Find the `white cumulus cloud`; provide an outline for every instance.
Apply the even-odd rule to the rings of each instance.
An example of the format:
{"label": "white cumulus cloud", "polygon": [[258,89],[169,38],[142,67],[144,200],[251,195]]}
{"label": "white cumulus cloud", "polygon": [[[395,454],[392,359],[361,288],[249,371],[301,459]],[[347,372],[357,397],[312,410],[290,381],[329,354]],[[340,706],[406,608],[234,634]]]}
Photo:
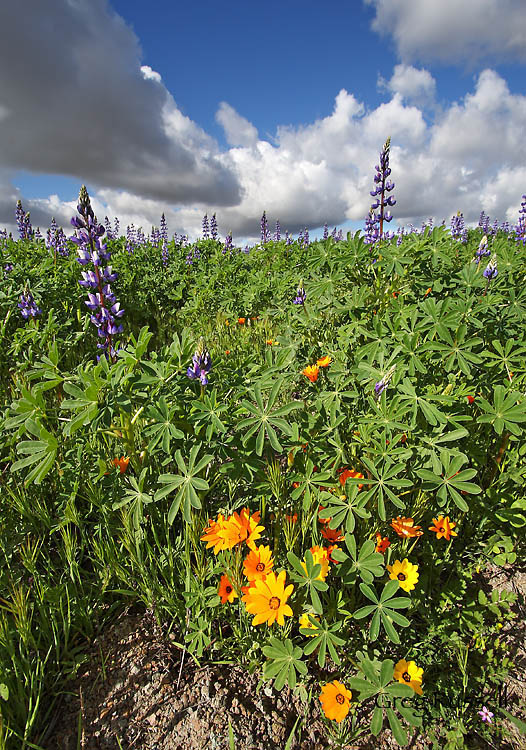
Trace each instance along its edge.
{"label": "white cumulus cloud", "polygon": [[526,10],[524,0],[364,0],[367,4],[375,6],[376,14],[371,27],[380,34],[392,36],[402,62],[418,61],[425,62],[437,60],[449,64],[461,62],[473,62],[483,60],[489,62],[512,61],[526,61]]}

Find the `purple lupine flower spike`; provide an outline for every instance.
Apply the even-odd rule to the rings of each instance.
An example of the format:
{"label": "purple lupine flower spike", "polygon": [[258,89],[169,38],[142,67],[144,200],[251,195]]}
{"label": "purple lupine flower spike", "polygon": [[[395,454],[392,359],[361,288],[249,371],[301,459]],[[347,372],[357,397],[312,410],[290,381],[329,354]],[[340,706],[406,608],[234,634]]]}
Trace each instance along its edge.
{"label": "purple lupine flower spike", "polygon": [[303,282],[300,282],[300,284],[297,289],[296,296],[293,301],[293,304],[300,305],[304,305],[306,301],[306,293],[303,287]]}
{"label": "purple lupine flower spike", "polygon": [[324,225],[323,238],[324,241],[328,239],[329,234],[328,230],[328,226],[326,222]]}
{"label": "purple lupine flower spike", "polygon": [[498,273],[497,264],[497,257],[495,253],[490,260],[486,268],[483,273],[483,275],[488,281],[488,283],[497,277]]}
{"label": "purple lupine flower spike", "polygon": [[202,221],[202,225],[203,239],[208,240],[210,235],[208,218],[207,214],[205,214]]}
{"label": "purple lupine flower spike", "polygon": [[375,400],[378,400],[382,393],[382,392],[386,390],[388,385],[394,374],[397,365],[393,365],[383,377],[375,384],[374,389],[374,396]]}
{"label": "purple lupine flower spike", "polygon": [[104,341],[96,344],[113,363],[116,359],[117,351],[112,338],[124,329],[116,321],[124,315],[109,284],[118,278],[110,266],[103,266],[111,257],[106,244],[101,238],[105,231],[104,226],[98,223],[91,206],[86,187],[82,186],[79,195],[79,202],[77,207],[80,217],[72,217],[71,222],[77,233],[70,239],[77,245],[78,261],[83,267],[92,262],[94,270],[83,270],[79,285],[90,290],[85,304],[92,313],[90,317],[97,330],[97,335]]}
{"label": "purple lupine flower spike", "polygon": [[387,208],[395,205],[396,201],[393,196],[386,196],[395,188],[395,183],[388,179],[391,174],[391,170],[389,166],[390,146],[390,137],[388,137],[381,151],[379,165],[375,165],[376,174],[373,179],[375,186],[374,190],[369,193],[375,200],[371,205],[369,220],[369,224],[366,228],[366,234],[369,239],[369,244],[373,244],[370,240],[375,237],[374,242],[378,239],[384,239],[384,222],[390,222],[393,217]]}
{"label": "purple lupine flower spike", "polygon": [[188,367],[186,376],[193,380],[199,380],[202,386],[208,385],[208,375],[210,372],[212,367],[212,363],[210,355],[205,345],[203,337],[201,337],[192,359],[192,366]]}
{"label": "purple lupine flower spike", "polygon": [[26,290],[20,297],[20,302],[17,304],[20,309],[22,317],[26,320],[30,318],[35,318],[42,314],[42,310],[37,306],[33,297],[31,293]]}
{"label": "purple lupine flower spike", "polygon": [[480,242],[473,261],[478,265],[482,257],[491,255],[491,252],[488,246],[488,239],[487,235],[484,235]]}
{"label": "purple lupine flower spike", "polygon": [[261,244],[264,245],[268,242],[269,238],[268,231],[268,222],[266,216],[266,212],[264,211],[260,221],[261,229]]}
{"label": "purple lupine flower spike", "polygon": [[275,242],[279,242],[281,238],[281,229],[279,219],[276,222],[275,228],[274,239]]}
{"label": "purple lupine flower spike", "polygon": [[217,223],[216,214],[214,213],[211,219],[210,226],[210,231],[211,239],[213,240],[217,240],[218,234],[218,228]]}

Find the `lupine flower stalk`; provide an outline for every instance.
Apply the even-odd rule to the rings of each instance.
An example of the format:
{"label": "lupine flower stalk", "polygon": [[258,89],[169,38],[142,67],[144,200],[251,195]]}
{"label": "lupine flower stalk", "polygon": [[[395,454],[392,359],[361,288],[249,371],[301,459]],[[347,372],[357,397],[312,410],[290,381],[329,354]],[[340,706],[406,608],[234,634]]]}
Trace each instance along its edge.
{"label": "lupine flower stalk", "polygon": [[264,245],[268,242],[269,238],[268,227],[268,222],[266,216],[266,212],[264,211],[260,221],[261,231],[261,244]]}
{"label": "lupine flower stalk", "polygon": [[328,239],[329,234],[328,230],[328,226],[326,222],[324,225],[323,238],[324,241]]}
{"label": "lupine flower stalk", "polygon": [[216,214],[214,213],[211,219],[210,224],[210,231],[211,239],[213,240],[217,240],[218,234],[218,228],[217,223]]}
{"label": "lupine flower stalk", "polygon": [[202,221],[202,225],[203,239],[208,240],[210,235],[208,218],[207,214],[205,214]]}
{"label": "lupine flower stalk", "polygon": [[394,182],[390,181],[391,170],[389,166],[390,146],[390,137],[388,137],[384,145],[380,154],[380,164],[375,166],[376,173],[374,177],[375,189],[369,193],[376,200],[371,204],[374,220],[378,225],[378,236],[380,240],[384,237],[383,222],[390,222],[393,217],[389,212],[388,207],[393,207],[396,203],[395,197],[386,195],[393,190],[395,186]]}
{"label": "lupine flower stalk", "polygon": [[18,227],[20,239],[32,239],[34,234],[30,220],[30,213],[23,210],[21,201],[19,199],[17,203],[15,215],[16,215],[16,222]]}
{"label": "lupine flower stalk", "polygon": [[227,235],[225,239],[223,250],[223,254],[229,253],[232,251],[233,247],[232,231],[230,231]]}
{"label": "lupine flower stalk", "polygon": [[212,363],[210,355],[205,345],[203,337],[200,337],[197,348],[192,359],[192,366],[188,367],[187,372],[188,377],[193,380],[199,380],[202,386],[208,385],[208,375],[210,372],[212,367]]}
{"label": "lupine flower stalk", "polygon": [[480,242],[477,250],[473,259],[474,262],[478,265],[483,257],[491,255],[491,252],[488,246],[488,239],[487,235],[484,235]]}
{"label": "lupine flower stalk", "polygon": [[386,390],[388,385],[394,374],[397,365],[393,365],[383,377],[375,384],[374,389],[374,396],[375,400],[379,399],[383,391]]}
{"label": "lupine flower stalk", "polygon": [[306,299],[306,293],[303,287],[303,282],[300,282],[300,283],[297,289],[296,296],[293,300],[293,304],[300,305],[305,305]]}
{"label": "lupine flower stalk", "polygon": [[515,228],[515,233],[516,241],[526,245],[526,194],[522,196],[521,208],[519,210],[519,214],[518,223]]}
{"label": "lupine flower stalk", "polygon": [[20,309],[22,317],[26,320],[31,318],[35,318],[42,314],[42,310],[37,306],[33,297],[31,293],[27,289],[20,297],[20,302],[17,304]]}
{"label": "lupine flower stalk", "polygon": [[77,208],[80,218],[76,216],[70,220],[77,233],[70,239],[77,245],[78,261],[83,267],[93,263],[93,270],[83,270],[79,285],[90,290],[85,304],[92,313],[91,321],[97,329],[98,336],[104,340],[96,345],[112,363],[116,361],[117,350],[112,337],[123,331],[123,326],[116,323],[117,319],[122,317],[124,313],[111,290],[110,284],[116,280],[117,276],[110,265],[103,268],[103,264],[111,259],[111,254],[102,238],[105,231],[103,224],[98,224],[92,208],[86,186],[81,186]]}
{"label": "lupine flower stalk", "polygon": [[105,216],[104,223],[106,231],[106,235],[108,239],[114,239],[110,221],[108,217],[109,216]]}
{"label": "lupine flower stalk", "polygon": [[281,229],[279,219],[276,222],[275,228],[274,239],[275,242],[279,242],[281,238]]}

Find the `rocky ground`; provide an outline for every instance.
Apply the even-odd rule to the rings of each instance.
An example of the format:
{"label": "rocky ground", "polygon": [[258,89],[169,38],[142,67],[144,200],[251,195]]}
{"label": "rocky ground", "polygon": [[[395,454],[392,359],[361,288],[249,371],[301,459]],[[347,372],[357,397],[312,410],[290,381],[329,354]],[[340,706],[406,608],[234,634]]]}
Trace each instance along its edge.
{"label": "rocky ground", "polygon": [[[38,739],[38,744],[48,750],[195,750],[202,748],[228,750],[230,724],[235,750],[264,750],[283,749],[295,727],[289,750],[320,750],[330,746],[317,702],[312,700],[310,713],[306,715],[304,703],[286,688],[279,694],[267,683],[260,684],[257,676],[248,674],[243,668],[226,665],[198,666],[187,655],[181,667],[182,652],[157,624],[152,614],[128,611],[94,640],[89,652],[89,659],[71,684],[63,686],[67,694],[56,710],[46,733]],[[526,656],[524,649],[524,593],[526,589],[526,573],[517,571],[510,575],[504,569],[496,569],[487,582],[492,587],[513,590],[520,595],[517,607],[518,618],[503,636],[513,641],[516,668],[508,683],[508,707],[516,715],[525,701]],[[396,747],[388,731],[378,738],[348,745],[349,750],[385,750]],[[520,750],[526,748],[526,740],[515,730],[514,735],[501,749]],[[411,750],[431,748],[433,744],[418,736],[409,745]],[[494,750],[494,746],[487,745],[474,739],[473,749]]]}

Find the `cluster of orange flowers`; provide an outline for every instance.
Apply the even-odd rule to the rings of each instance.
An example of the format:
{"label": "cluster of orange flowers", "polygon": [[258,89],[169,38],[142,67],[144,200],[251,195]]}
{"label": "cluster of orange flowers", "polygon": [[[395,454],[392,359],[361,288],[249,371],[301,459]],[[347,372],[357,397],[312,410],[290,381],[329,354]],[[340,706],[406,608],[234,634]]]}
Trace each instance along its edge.
{"label": "cluster of orange flowers", "polygon": [[[391,520],[391,526],[400,537],[405,538],[411,538],[423,536],[423,531],[421,526],[415,526],[413,518],[398,517]],[[437,519],[433,518],[432,521],[433,525],[427,528],[437,534],[437,539],[444,538],[449,541],[451,537],[457,536],[457,532],[453,531],[457,524],[450,521],[449,516],[439,516]]]}
{"label": "cluster of orange flowers", "polygon": [[[415,525],[413,518],[399,517],[391,519],[391,526],[400,538],[417,538],[423,535],[423,531],[421,526]],[[457,532],[453,530],[457,524],[449,520],[449,516],[440,516],[432,519],[433,526],[428,527],[430,531],[436,533],[437,539],[445,538],[448,542],[452,537],[457,536]],[[376,532],[376,551],[383,554],[391,543],[388,537],[382,537],[381,533]]]}
{"label": "cluster of orange flowers", "polygon": [[[207,542],[207,548],[213,547],[215,554],[230,549],[245,542],[250,550],[243,563],[243,572],[248,581],[248,585],[241,587],[242,599],[247,611],[254,616],[252,623],[254,626],[266,622],[269,626],[276,621],[280,626],[284,626],[284,616],[292,616],[293,612],[287,601],[293,590],[293,585],[286,585],[286,571],[281,571],[277,576],[272,570],[274,562],[269,546],[256,546],[255,541],[260,538],[264,527],[259,525],[260,517],[259,511],[251,514],[248,508],[244,508],[240,513],[236,512],[226,519],[221,513],[216,521],[210,519],[200,540]],[[239,595],[227,575],[222,575],[218,591],[222,603],[233,602]]]}
{"label": "cluster of orange flowers", "polygon": [[236,511],[230,517],[226,518],[220,513],[216,522],[210,518],[208,525],[204,530],[201,540],[207,543],[207,549],[212,547],[215,555],[222,551],[231,549],[237,545],[245,542],[250,549],[255,549],[255,541],[260,538],[264,527],[259,525],[260,517],[259,510],[251,515],[248,508],[243,508],[240,513]]}
{"label": "cluster of orange flowers", "polygon": [[325,355],[317,360],[316,365],[309,365],[301,372],[312,382],[316,382],[318,378],[320,368],[325,368],[329,366],[332,361],[332,359],[329,355]]}

